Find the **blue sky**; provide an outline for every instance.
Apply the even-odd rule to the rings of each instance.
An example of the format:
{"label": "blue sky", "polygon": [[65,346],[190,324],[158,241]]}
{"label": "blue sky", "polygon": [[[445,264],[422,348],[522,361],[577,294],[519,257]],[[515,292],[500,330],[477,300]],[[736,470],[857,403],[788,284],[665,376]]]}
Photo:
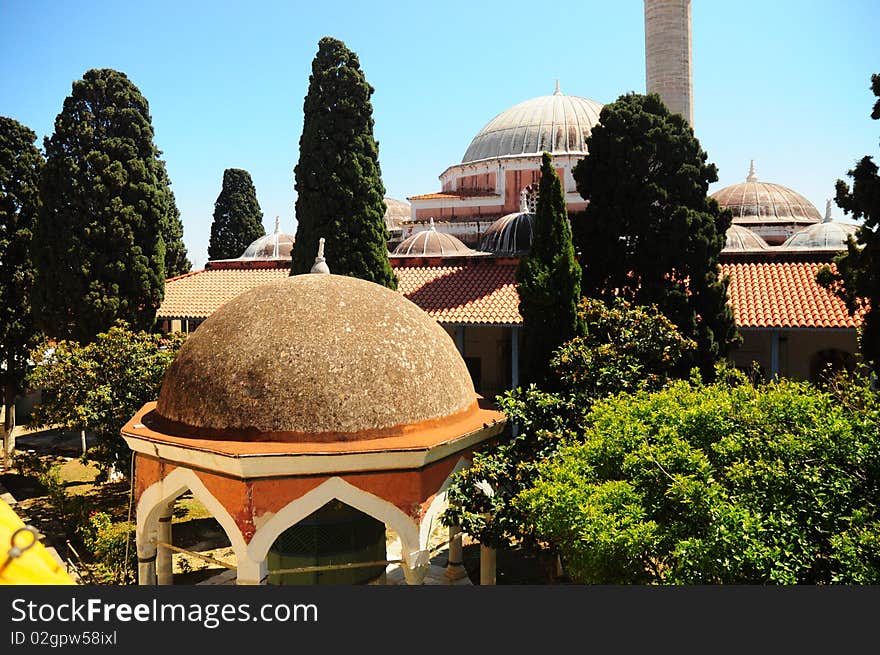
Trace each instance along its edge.
{"label": "blue sky", "polygon": [[[517,1],[373,2],[130,2],[0,0],[0,115],[13,117],[36,131],[41,145],[75,80],[90,68],[109,67],[125,72],[149,100],[158,147],[163,151],[184,224],[184,239],[196,268],[204,265],[214,205],[226,167],[247,168],[254,180],[268,232],[279,215],[285,230],[295,230],[293,176],[302,124],[302,105],[318,40],[327,34],[343,40],[359,55],[363,71],[376,90],[372,101],[386,195],[398,198],[439,190],[438,174],[460,159],[473,136],[496,114],[525,99],[552,93],[557,77],[564,92],[606,103],[629,91],[645,91],[643,7],[642,0],[557,2],[551,5]],[[693,0],[693,28],[695,132],[721,175],[710,191],[745,179],[750,159],[755,159],[759,178],[795,188],[824,212],[825,199],[833,196],[833,185],[864,154],[878,155],[879,123],[868,118],[874,98],[869,90],[871,72],[880,72],[880,2],[873,0],[812,1],[808,0]]]}

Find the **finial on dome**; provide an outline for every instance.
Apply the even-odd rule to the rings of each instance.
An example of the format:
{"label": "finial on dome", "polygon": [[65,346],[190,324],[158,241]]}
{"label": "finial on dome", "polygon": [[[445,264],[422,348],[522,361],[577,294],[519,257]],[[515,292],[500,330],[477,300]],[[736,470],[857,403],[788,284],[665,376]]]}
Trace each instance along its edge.
{"label": "finial on dome", "polygon": [[429,217],[429,230],[435,231],[434,220],[433,216]]}
{"label": "finial on dome", "polygon": [[327,274],[331,273],[324,257],[324,244],[325,240],[322,236],[319,240],[318,249],[318,254],[312,267],[309,273],[318,274]]}
{"label": "finial on dome", "polygon": [[559,79],[556,79],[555,90],[554,95],[562,95],[560,88],[560,84]]}
{"label": "finial on dome", "polygon": [[753,158],[750,162],[750,167],[748,175],[745,182],[757,182],[758,180],[755,169],[754,161]]}
{"label": "finial on dome", "polygon": [[832,222],[832,214],[831,216],[832,208],[832,200],[827,198],[826,203],[826,211],[825,216],[822,222],[824,223],[828,223]]}
{"label": "finial on dome", "polygon": [[280,219],[277,215],[275,218],[275,228],[274,233],[276,234],[280,233]]}

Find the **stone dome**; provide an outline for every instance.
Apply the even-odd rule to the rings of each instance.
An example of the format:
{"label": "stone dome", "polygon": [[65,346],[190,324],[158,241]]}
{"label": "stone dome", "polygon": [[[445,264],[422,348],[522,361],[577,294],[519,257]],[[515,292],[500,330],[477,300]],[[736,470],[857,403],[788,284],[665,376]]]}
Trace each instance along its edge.
{"label": "stone dome", "polygon": [[399,230],[402,222],[410,220],[411,216],[411,208],[409,204],[403,201],[387,197],[385,197],[384,201],[386,205],[386,211],[384,217],[387,229],[390,231]]}
{"label": "stone dome", "polygon": [[412,234],[397,245],[391,255],[395,257],[436,257],[469,256],[478,254],[454,236],[443,232],[439,232],[435,229],[432,218],[429,228]]}
{"label": "stone dome", "polygon": [[480,246],[480,250],[503,256],[517,256],[530,251],[533,234],[533,228],[534,214],[526,211],[521,211],[506,215],[498,219],[487,229],[482,238]]}
{"label": "stone dome", "polygon": [[821,223],[804,228],[795,233],[782,244],[781,248],[792,250],[830,250],[837,251],[846,249],[849,235],[854,237],[859,225],[836,222],[831,218],[831,201],[829,200],[826,206],[826,215]]}
{"label": "stone dome", "polygon": [[280,232],[280,220],[276,217],[275,231],[272,233],[259,238],[249,245],[239,259],[265,260],[270,259],[290,259],[293,246],[295,240],[294,236]]}
{"label": "stone dome", "polygon": [[304,274],[263,285],[224,304],[189,336],[165,374],[152,422],[159,428],[194,437],[250,441],[319,442],[350,441],[403,435],[477,408],[477,396],[465,364],[447,331],[399,292],[356,278],[324,274]]}
{"label": "stone dome", "polygon": [[752,161],[749,173],[745,182],[725,187],[711,194],[721,207],[730,209],[733,215],[733,223],[742,225],[778,223],[809,225],[821,221],[822,217],[817,208],[803,196],[789,188],[776,184],[758,181]]}
{"label": "stone dome", "polygon": [[586,140],[595,124],[599,122],[599,115],[603,105],[590,99],[562,94],[557,86],[556,93],[527,100],[499,114],[485,125],[471,142],[461,163],[514,155],[532,155],[537,156],[546,151],[555,154],[571,153],[583,156],[587,153]]}
{"label": "stone dome", "polygon": [[726,232],[726,242],[722,252],[739,252],[746,251],[767,250],[769,246],[760,236],[744,226],[733,224]]}

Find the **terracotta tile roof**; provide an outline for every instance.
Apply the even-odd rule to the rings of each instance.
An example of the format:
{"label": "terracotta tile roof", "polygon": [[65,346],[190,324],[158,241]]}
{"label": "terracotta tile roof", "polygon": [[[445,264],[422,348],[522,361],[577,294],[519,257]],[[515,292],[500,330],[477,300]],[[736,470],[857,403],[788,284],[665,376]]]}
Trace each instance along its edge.
{"label": "terracotta tile roof", "polygon": [[406,198],[409,200],[426,200],[449,199],[462,199],[484,197],[491,197],[500,198],[500,194],[484,191],[463,191],[452,191],[431,193],[413,196]]}
{"label": "terracotta tile roof", "polygon": [[747,328],[781,327],[786,328],[853,328],[859,326],[861,316],[851,317],[842,301],[819,285],[816,281],[816,273],[824,262],[774,262],[725,263],[721,265],[722,273],[730,276],[728,295],[738,327]]}
{"label": "terracotta tile roof", "polygon": [[[853,328],[860,324],[860,317],[850,317],[843,302],[818,285],[814,276],[823,262],[772,262],[722,263],[722,273],[730,276],[729,296],[737,325],[744,328]],[[453,264],[394,266],[402,293],[442,324],[487,325],[521,325],[515,281],[515,261],[458,261]],[[157,315],[160,319],[181,318],[198,319],[207,317],[223,303],[257,286],[288,275],[288,268],[263,269],[220,269],[199,271],[167,280],[164,300]]]}

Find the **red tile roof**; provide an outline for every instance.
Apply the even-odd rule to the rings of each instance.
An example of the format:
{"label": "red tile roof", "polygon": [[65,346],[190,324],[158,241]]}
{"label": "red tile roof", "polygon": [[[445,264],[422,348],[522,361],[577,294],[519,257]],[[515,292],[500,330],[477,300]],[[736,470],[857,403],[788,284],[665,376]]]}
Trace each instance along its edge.
{"label": "red tile roof", "polygon": [[[730,276],[729,296],[737,325],[743,328],[855,328],[861,321],[849,315],[842,301],[818,285],[814,278],[822,262],[772,262],[722,263],[722,274]],[[515,281],[516,264],[508,260],[501,262],[493,260],[465,261],[458,260],[452,265],[394,266],[402,293],[442,324],[485,325],[521,325]],[[164,300],[157,315],[160,319],[181,318],[198,319],[207,317],[226,301],[257,286],[287,276],[288,268],[264,269],[214,269],[195,272],[167,280]]]}

